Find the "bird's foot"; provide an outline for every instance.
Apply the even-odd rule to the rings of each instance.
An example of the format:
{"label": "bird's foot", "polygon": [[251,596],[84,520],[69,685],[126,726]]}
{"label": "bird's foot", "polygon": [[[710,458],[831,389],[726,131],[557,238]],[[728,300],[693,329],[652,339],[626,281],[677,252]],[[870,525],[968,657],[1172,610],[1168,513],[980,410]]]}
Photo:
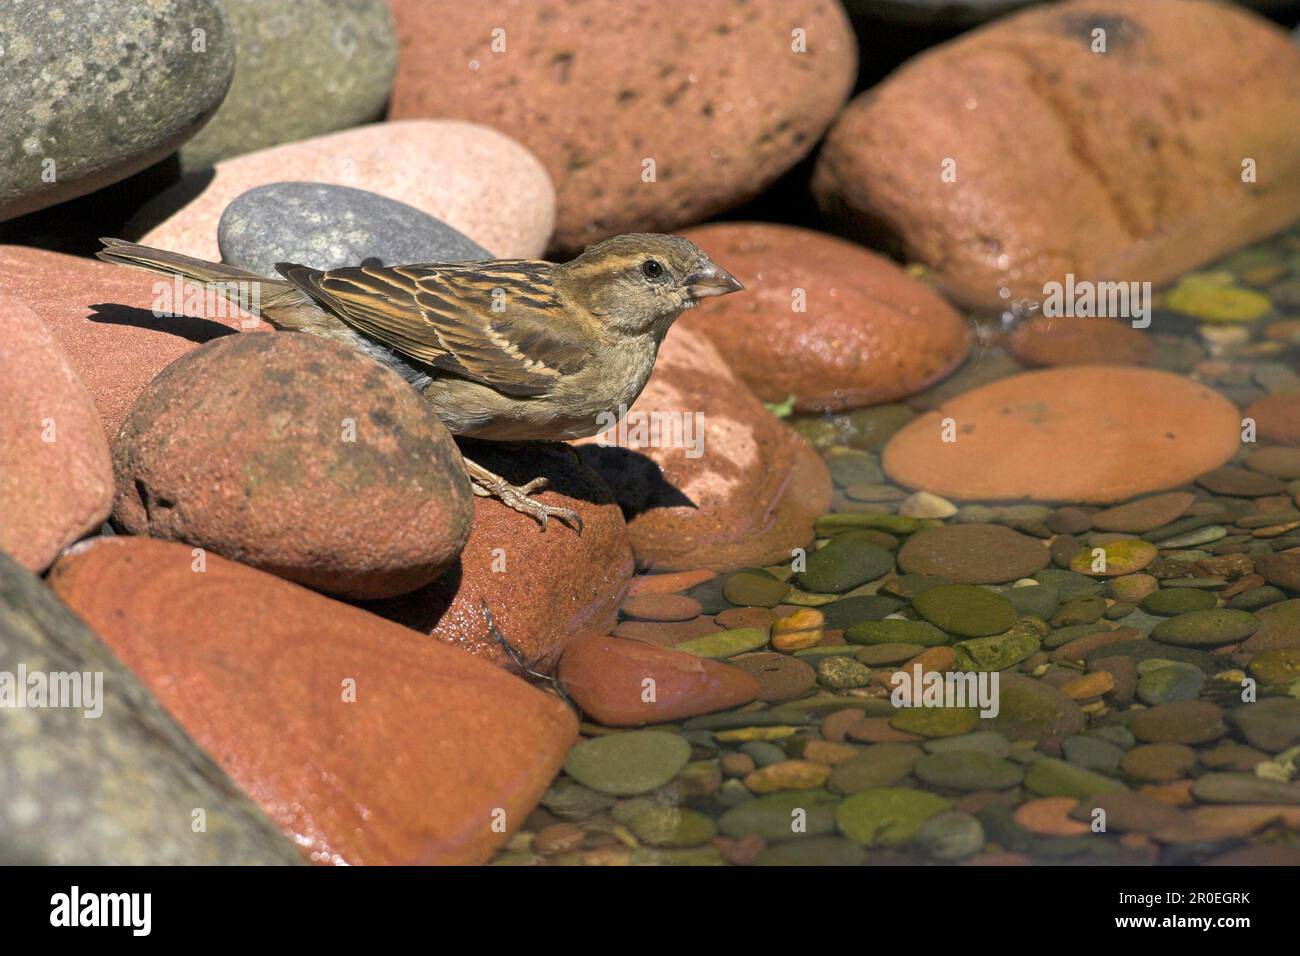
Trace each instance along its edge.
{"label": "bird's foot", "polygon": [[580,515],[572,509],[547,505],[530,497],[533,493],[546,487],[548,482],[545,477],[538,477],[523,485],[512,485],[503,478],[465,457],[466,468],[471,479],[473,493],[477,496],[496,498],[513,510],[529,515],[538,521],[544,532],[550,517],[556,517],[581,534],[584,526]]}

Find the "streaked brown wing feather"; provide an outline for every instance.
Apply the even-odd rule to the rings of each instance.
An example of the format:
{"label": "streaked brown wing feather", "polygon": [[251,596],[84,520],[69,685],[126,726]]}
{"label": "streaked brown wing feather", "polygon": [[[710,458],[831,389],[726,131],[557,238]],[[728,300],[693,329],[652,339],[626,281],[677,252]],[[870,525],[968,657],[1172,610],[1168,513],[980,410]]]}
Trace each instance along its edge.
{"label": "streaked brown wing feather", "polygon": [[362,266],[322,272],[290,264],[276,265],[281,274],[359,331],[420,362],[483,383],[509,394],[525,396],[547,393],[560,377],[575,373],[588,362],[590,344],[567,325],[550,319],[562,309],[550,280],[551,264],[529,260],[505,260],[467,265]]}

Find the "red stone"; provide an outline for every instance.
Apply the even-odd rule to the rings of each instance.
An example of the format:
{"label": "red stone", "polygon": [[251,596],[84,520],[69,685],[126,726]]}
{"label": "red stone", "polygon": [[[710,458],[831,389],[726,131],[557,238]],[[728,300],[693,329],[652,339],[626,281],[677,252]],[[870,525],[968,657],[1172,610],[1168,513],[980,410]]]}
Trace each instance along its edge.
{"label": "red stone", "polygon": [[113,483],[109,449],[92,398],[76,374],[64,350],[32,310],[16,300],[0,296],[0,548],[32,572],[40,573],[51,564],[61,549],[102,525],[112,504]]}
{"label": "red stone", "polygon": [[550,672],[568,638],[587,630],[606,630],[614,621],[634,569],[624,519],[607,486],[563,445],[537,443],[506,447],[485,441],[462,446],[468,456],[516,485],[546,475],[550,486],[533,497],[544,503],[577,510],[585,525],[581,534],[552,517],[544,532],[534,518],[512,510],[495,499],[476,497],[470,536],[457,562],[435,582],[408,595],[366,605],[372,611],[504,665],[514,665],[506,651],[490,633],[484,613],[485,604],[500,635],[518,651],[529,668]]}
{"label": "red stone", "polygon": [[526,818],[557,772],[578,731],[575,716],[560,701],[477,659],[361,610],[211,554],[200,572],[189,547],[149,538],[100,538],[63,556],[50,574],[59,597],[85,620],[197,742],[315,862],[358,864],[481,864]]}
{"label": "red stone", "polygon": [[[566,692],[587,715],[605,726],[631,726],[670,721],[741,706],[758,697],[759,682],[739,668],[649,644],[597,634],[585,634],[567,644],[557,672]],[[654,701],[646,702],[646,680],[653,680]]]}

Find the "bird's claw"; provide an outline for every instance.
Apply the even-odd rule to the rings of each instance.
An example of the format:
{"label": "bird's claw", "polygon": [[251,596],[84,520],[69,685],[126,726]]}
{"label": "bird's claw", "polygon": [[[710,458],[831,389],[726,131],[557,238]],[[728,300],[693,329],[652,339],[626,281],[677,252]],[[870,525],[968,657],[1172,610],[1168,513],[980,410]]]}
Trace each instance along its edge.
{"label": "bird's claw", "polygon": [[541,529],[545,532],[550,517],[555,517],[571,527],[581,536],[584,529],[584,524],[579,514],[572,509],[548,505],[534,499],[529,495],[548,486],[548,478],[539,477],[519,486],[512,485],[503,480],[489,485],[474,484],[473,489],[476,495],[483,497],[494,497],[513,510],[529,515],[539,522]]}

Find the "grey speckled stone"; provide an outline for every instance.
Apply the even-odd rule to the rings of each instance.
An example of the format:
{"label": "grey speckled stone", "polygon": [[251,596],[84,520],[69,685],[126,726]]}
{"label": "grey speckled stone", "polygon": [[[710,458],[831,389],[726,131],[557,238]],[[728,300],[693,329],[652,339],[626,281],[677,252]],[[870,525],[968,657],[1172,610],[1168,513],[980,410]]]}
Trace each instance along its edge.
{"label": "grey speckled stone", "polygon": [[[304,862],[294,847],[196,746],[102,644],[37,578],[0,552],[0,670],[9,682],[24,666],[27,674],[102,672],[102,716],[89,718],[82,709],[47,707],[0,707],[0,864],[154,865],[297,864]],[[206,832],[192,831],[194,809],[206,812]]]}
{"label": "grey speckled stone", "polygon": [[458,261],[493,258],[489,252],[440,220],[412,207],[377,194],[353,188],[314,183],[288,182],[264,185],[243,193],[226,207],[218,226],[218,241],[224,262],[274,277],[276,262],[294,262],[321,270],[358,265],[367,259],[377,259],[385,265]]}
{"label": "grey speckled stone", "polygon": [[[0,7],[0,65],[0,221],[84,195],[140,171],[168,155],[197,131],[219,106],[234,73],[235,51],[233,37],[218,0],[81,0],[51,5],[47,0],[6,0]],[[53,160],[53,183],[43,180],[48,160]]]}
{"label": "grey speckled stone", "polygon": [[179,151],[184,170],[209,166],[221,159],[366,123],[381,116],[389,94],[397,62],[397,42],[391,13],[385,0],[221,0],[235,35],[237,53],[235,75],[228,94],[212,122]]}

